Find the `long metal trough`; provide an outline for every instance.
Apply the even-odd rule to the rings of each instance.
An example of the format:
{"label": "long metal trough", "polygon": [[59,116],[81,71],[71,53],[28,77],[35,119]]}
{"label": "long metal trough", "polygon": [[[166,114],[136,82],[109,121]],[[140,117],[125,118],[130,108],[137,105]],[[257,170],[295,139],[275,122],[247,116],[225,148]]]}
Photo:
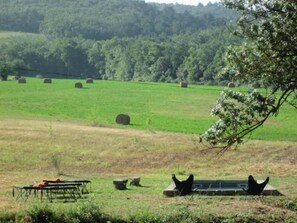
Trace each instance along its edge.
{"label": "long metal trough", "polygon": [[[192,187],[193,194],[208,195],[225,195],[229,196],[240,195],[247,195],[247,194],[243,189],[247,189],[248,185],[248,181],[246,180],[194,180]],[[264,195],[280,196],[282,195],[279,191],[274,188],[269,184],[268,183],[264,189],[263,194]],[[177,195],[178,195],[178,191],[175,189],[175,185],[176,184],[172,183],[163,191],[163,194],[169,197],[173,197]],[[261,182],[260,180],[259,183]]]}

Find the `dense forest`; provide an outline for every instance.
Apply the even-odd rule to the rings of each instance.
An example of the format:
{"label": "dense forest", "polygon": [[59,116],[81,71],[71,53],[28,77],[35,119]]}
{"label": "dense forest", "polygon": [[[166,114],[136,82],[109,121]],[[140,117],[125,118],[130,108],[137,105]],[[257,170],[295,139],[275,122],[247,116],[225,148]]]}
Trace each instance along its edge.
{"label": "dense forest", "polygon": [[98,79],[172,82],[184,80],[194,83],[202,83],[217,84],[228,80],[218,80],[218,74],[224,64],[224,53],[229,45],[237,44],[240,40],[235,38],[230,31],[232,24],[231,20],[236,20],[236,14],[218,4],[212,4],[193,6],[187,6],[176,4],[149,4],[139,0],[9,0],[0,0],[0,31],[6,31],[23,32],[28,34],[21,35],[0,40],[0,66],[12,67],[16,75],[31,76],[40,75],[50,77],[77,78],[93,77]]}

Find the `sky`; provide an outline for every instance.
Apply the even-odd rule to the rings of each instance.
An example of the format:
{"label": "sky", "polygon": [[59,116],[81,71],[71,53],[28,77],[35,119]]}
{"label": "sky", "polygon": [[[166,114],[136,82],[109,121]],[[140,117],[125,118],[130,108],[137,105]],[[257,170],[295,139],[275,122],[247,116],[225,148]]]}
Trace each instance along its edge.
{"label": "sky", "polygon": [[149,2],[166,3],[171,3],[175,4],[175,3],[188,5],[192,5],[196,6],[200,3],[201,3],[205,5],[210,2],[215,3],[215,2],[219,2],[221,0],[145,0],[145,2]]}

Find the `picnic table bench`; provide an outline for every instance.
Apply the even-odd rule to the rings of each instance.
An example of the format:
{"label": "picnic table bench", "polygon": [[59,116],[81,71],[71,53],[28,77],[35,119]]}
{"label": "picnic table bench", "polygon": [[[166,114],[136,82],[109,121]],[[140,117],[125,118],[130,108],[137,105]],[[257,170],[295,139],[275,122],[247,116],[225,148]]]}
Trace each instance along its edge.
{"label": "picnic table bench", "polygon": [[33,196],[36,198],[41,198],[39,199],[43,200],[45,196],[51,203],[54,199],[64,199],[64,201],[72,200],[76,201],[78,199],[77,198],[81,197],[80,192],[79,192],[77,187],[75,186],[66,185],[52,186],[35,187],[32,185],[22,185],[18,186],[14,186],[13,191],[13,196],[15,196],[17,200],[21,199],[25,201],[31,196]]}
{"label": "picnic table bench", "polygon": [[82,194],[88,194],[90,189],[88,189],[87,184],[91,183],[91,181],[87,180],[60,181],[44,180],[42,184],[38,185],[18,185],[13,187],[13,197],[16,197],[16,201],[17,200],[21,199],[25,201],[31,196],[43,200],[45,196],[51,203],[55,199],[62,199],[66,202],[67,201],[75,201],[79,198],[82,198]]}
{"label": "picnic table bench", "polygon": [[[91,189],[91,181],[89,180],[63,180],[59,181],[51,180],[43,180],[43,182],[45,182],[49,184],[50,185],[58,185],[63,184],[68,185],[66,184],[71,185],[71,184],[77,186],[78,186],[81,193],[82,194],[86,194],[90,193]],[[88,186],[89,183],[89,188]]]}

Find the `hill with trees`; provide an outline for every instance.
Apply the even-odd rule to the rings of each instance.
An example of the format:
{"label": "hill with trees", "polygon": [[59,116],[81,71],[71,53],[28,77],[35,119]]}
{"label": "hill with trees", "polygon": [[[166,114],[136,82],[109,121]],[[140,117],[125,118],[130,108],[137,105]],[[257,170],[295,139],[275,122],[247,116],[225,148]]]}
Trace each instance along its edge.
{"label": "hill with trees", "polygon": [[87,39],[93,39],[100,40],[109,39],[113,37],[130,37],[148,35],[169,35],[187,33],[208,28],[214,26],[219,26],[223,24],[234,14],[220,5],[216,4],[211,4],[207,6],[199,5],[201,6],[187,8],[181,5],[168,5],[161,7],[162,4],[147,4],[143,1],[129,0],[76,0],[72,1],[48,0],[26,0],[22,1],[14,0],[9,1],[1,0],[0,19],[0,30],[40,33],[50,37],[81,37]]}
{"label": "hill with trees", "polygon": [[1,5],[0,14],[0,30],[7,31],[37,33],[41,36],[19,36],[0,40],[0,59],[2,67],[8,63],[10,67],[15,67],[18,74],[29,76],[40,75],[52,77],[75,78],[94,77],[92,78],[131,81],[155,81],[170,82],[184,80],[194,83],[207,83],[216,84],[220,82],[217,78],[217,74],[223,65],[224,52],[230,44],[235,44],[240,41],[232,36],[228,29],[230,19],[236,18],[236,14],[218,4],[213,4],[193,6],[154,4],[148,4],[143,1],[129,0],[76,0],[72,1],[62,0],[28,0],[20,1],[16,0],[8,1],[0,0]]}

